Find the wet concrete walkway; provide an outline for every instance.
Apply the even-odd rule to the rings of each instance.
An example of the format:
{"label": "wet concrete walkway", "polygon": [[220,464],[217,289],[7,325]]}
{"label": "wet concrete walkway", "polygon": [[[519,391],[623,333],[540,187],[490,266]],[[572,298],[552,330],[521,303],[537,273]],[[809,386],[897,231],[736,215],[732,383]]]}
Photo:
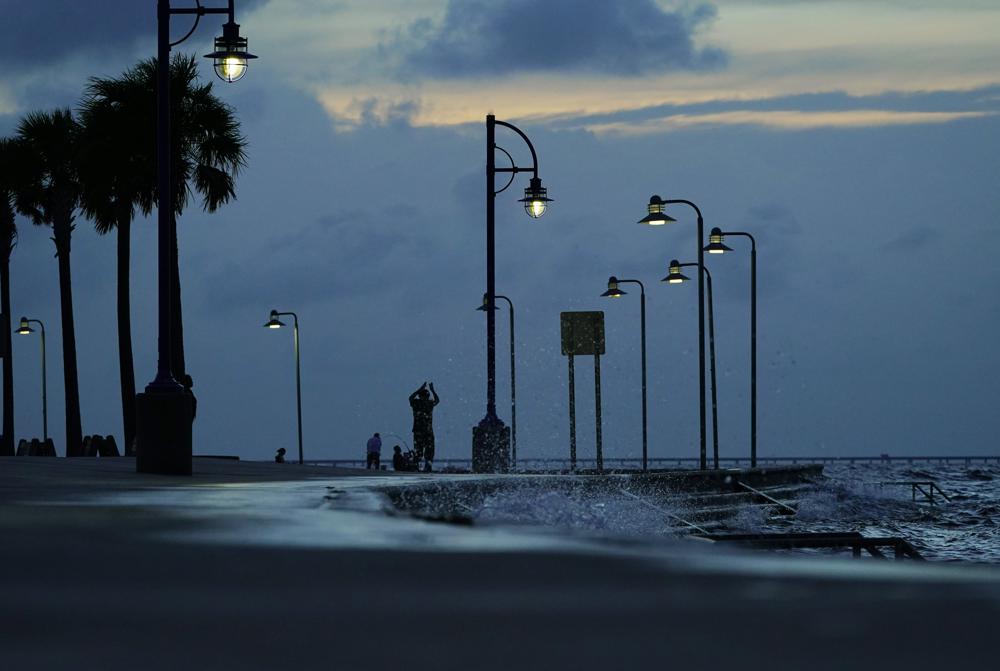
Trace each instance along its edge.
{"label": "wet concrete walkway", "polygon": [[284,464],[197,460],[193,478],[136,475],[131,459],[0,458],[0,669],[505,669],[636,669],[667,664],[691,668],[792,669],[988,667],[1000,608],[1000,572],[982,567],[780,557],[722,550],[696,541],[612,543],[531,528],[462,528],[383,514],[372,484],[472,476],[377,474]]}

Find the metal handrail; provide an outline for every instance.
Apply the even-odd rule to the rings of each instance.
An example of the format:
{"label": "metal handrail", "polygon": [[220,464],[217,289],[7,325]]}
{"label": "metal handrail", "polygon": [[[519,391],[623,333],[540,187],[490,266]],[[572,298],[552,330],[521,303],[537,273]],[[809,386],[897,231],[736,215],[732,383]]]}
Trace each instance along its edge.
{"label": "metal handrail", "polygon": [[[917,492],[919,491],[924,497],[928,501],[933,505],[937,505],[934,497],[935,491],[941,495],[946,501],[951,502],[951,498],[933,481],[896,481],[892,482],[882,482],[881,485],[900,486],[911,486],[912,501],[917,502]],[[924,487],[928,488],[925,491]]]}
{"label": "metal handrail", "polygon": [[708,531],[694,523],[690,522],[667,510],[648,501],[641,497],[622,488],[620,492],[634,499],[656,511],[660,512],[675,520],[680,522],[689,527],[694,529],[700,533],[708,535]]}
{"label": "metal handrail", "polygon": [[741,487],[764,499],[773,504],[777,505],[794,515],[797,511],[795,508],[787,504],[772,497],[767,494],[748,485],[740,481],[736,481],[737,486]]}

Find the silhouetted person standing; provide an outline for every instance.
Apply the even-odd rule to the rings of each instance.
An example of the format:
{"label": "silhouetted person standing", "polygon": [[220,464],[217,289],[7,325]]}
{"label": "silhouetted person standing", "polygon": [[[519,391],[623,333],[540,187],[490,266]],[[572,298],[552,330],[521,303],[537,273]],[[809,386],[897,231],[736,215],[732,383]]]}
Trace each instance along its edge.
{"label": "silhouetted person standing", "polygon": [[276,463],[285,463],[285,459],[286,449],[282,447],[277,450],[276,454],[274,459]]}
{"label": "silhouetted person standing", "polygon": [[367,460],[367,469],[380,470],[380,460],[381,442],[380,435],[377,431],[367,442],[366,446]]}
{"label": "silhouetted person standing", "polygon": [[421,459],[425,460],[425,470],[431,472],[435,449],[432,419],[433,409],[440,401],[432,383],[424,382],[422,386],[410,395],[409,400],[413,413],[413,439],[418,467]]}
{"label": "silhouetted person standing", "polygon": [[402,453],[399,445],[395,445],[393,448],[393,469],[396,471],[401,471],[408,470],[406,467],[407,463]]}

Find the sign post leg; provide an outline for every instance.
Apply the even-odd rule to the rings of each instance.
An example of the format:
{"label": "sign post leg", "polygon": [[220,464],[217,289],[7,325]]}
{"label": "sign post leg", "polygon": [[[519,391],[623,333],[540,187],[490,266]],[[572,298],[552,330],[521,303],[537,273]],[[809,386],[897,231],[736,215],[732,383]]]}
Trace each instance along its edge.
{"label": "sign post leg", "polygon": [[594,357],[595,367],[595,413],[596,435],[596,459],[597,469],[599,472],[603,471],[602,425],[601,408],[601,389],[600,366],[600,355],[596,353]]}
{"label": "sign post leg", "polygon": [[576,427],[575,404],[575,380],[574,359],[574,355],[569,355],[568,360],[569,382],[568,386],[569,390],[569,410],[570,432],[570,456],[571,470],[575,471],[577,458],[576,449]]}

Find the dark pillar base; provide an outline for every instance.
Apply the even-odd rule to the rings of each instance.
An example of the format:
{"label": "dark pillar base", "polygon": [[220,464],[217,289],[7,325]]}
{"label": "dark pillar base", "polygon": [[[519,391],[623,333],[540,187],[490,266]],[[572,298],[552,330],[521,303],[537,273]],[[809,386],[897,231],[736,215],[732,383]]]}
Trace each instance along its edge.
{"label": "dark pillar base", "polygon": [[510,460],[510,428],[504,425],[501,420],[493,417],[492,421],[484,420],[477,426],[473,428],[472,468],[475,473],[504,473],[509,470]]}
{"label": "dark pillar base", "polygon": [[192,437],[193,405],[191,396],[184,392],[169,392],[163,393],[148,392],[137,394],[136,472],[172,475],[192,475]]}

